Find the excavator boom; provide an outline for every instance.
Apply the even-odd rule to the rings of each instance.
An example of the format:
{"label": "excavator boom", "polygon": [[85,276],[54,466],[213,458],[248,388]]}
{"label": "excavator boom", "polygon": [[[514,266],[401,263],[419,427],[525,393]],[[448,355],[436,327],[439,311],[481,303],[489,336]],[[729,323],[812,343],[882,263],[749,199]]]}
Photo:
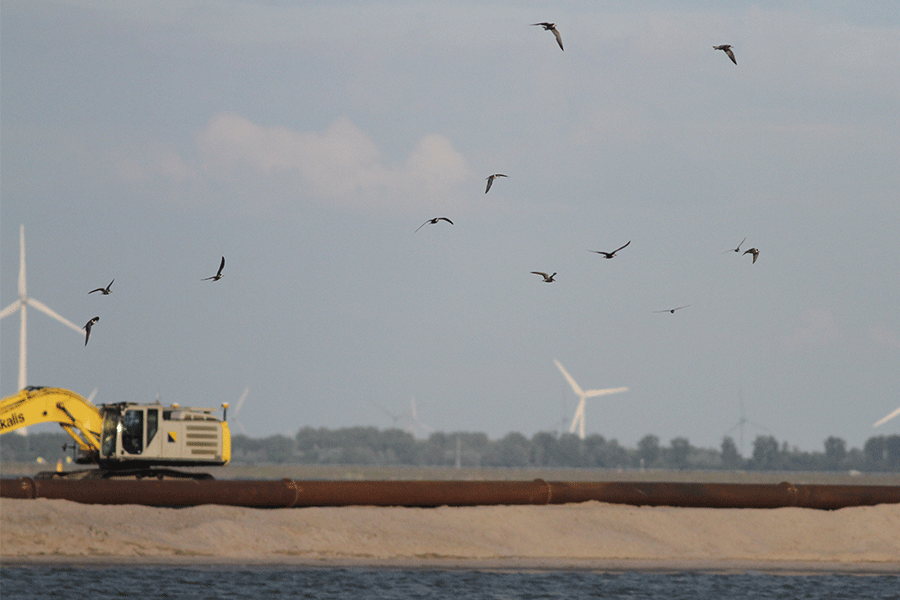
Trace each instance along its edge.
{"label": "excavator boom", "polygon": [[57,422],[75,441],[82,453],[96,457],[100,449],[100,435],[103,417],[98,407],[74,392],[59,388],[43,388],[27,387],[15,395],[3,399],[0,403],[0,435],[25,427],[47,422]]}

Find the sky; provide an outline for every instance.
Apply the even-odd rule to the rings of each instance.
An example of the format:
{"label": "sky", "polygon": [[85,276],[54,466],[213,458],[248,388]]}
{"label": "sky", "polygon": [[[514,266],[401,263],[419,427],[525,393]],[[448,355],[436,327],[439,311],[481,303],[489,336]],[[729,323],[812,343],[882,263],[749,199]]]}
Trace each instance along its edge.
{"label": "sky", "polygon": [[[859,448],[870,436],[900,432],[900,418],[873,429],[873,423],[900,406],[900,168],[900,9],[894,0],[790,2],[382,2],[1,0],[0,18],[0,310],[18,299],[19,230],[24,224],[28,294],[79,326],[99,315],[86,347],[83,335],[32,308],[28,312],[28,384],[65,387],[104,402],[159,400],[206,408],[230,402],[233,430],[254,436],[293,435],[302,427],[394,426],[415,402],[419,421],[437,431],[479,431],[496,440],[509,432],[567,431],[578,401],[553,359],[585,389],[627,386],[630,391],[587,400],[586,430],[633,448],[646,434],[717,448],[744,416],[744,456],[756,435],[771,435],[803,450],[819,450],[832,434]],[[17,392],[19,316],[15,313],[0,321],[0,394]],[[566,50],[539,25],[554,21]],[[220,281],[200,281],[215,274],[222,255],[227,261]],[[713,45],[732,44],[737,66]],[[614,250],[630,241],[612,260],[590,250]],[[486,176],[507,174],[484,193]],[[557,272],[551,285],[531,271]],[[114,280],[111,294],[87,293]],[[248,387],[247,399],[236,416],[233,406]]]}

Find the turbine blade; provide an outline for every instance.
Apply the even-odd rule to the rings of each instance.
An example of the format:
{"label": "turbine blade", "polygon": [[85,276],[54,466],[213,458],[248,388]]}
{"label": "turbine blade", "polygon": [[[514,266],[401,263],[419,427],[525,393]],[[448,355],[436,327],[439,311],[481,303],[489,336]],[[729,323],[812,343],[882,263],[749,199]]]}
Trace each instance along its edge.
{"label": "turbine blade", "polygon": [[21,307],[22,301],[21,299],[15,301],[0,312],[0,319],[1,319],[13,313]]}
{"label": "turbine blade", "polygon": [[90,395],[86,399],[88,403],[92,403],[98,392],[98,388],[94,388]]}
{"label": "turbine blade", "polygon": [[249,386],[247,386],[240,397],[236,404],[234,412],[234,416],[237,416],[247,398],[249,391]]}
{"label": "turbine blade", "polygon": [[628,391],[630,389],[627,387],[621,387],[617,388],[611,388],[599,390],[590,390],[584,393],[586,397],[593,397]]}
{"label": "turbine blade", "polygon": [[564,368],[558,360],[554,359],[555,364],[567,380],[575,392],[579,396],[583,396],[583,392],[580,387]]}
{"label": "turbine blade", "polygon": [[873,427],[877,427],[881,425],[895,417],[900,414],[900,408],[898,408],[885,417],[873,424]]}
{"label": "turbine blade", "polygon": [[570,427],[569,433],[574,433],[580,422],[583,426],[584,419],[585,401],[585,396],[582,395],[574,416],[572,423]]}
{"label": "turbine blade", "polygon": [[83,335],[83,329],[58,314],[43,303],[33,298],[29,298],[25,301],[35,308],[42,311],[62,323],[70,327],[81,335]]}

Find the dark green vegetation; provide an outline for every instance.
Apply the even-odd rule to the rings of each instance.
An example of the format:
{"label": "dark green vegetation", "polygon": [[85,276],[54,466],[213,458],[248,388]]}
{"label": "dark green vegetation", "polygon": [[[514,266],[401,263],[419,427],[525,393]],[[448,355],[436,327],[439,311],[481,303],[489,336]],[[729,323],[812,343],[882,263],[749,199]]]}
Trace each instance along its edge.
{"label": "dark green vegetation", "polygon": [[[510,433],[498,440],[491,440],[483,433],[435,433],[420,441],[404,430],[354,427],[334,430],[302,428],[293,438],[281,435],[258,439],[236,434],[232,439],[232,466],[271,464],[286,465],[339,465],[543,469],[646,469],[676,471],[720,470],[737,471],[831,471],[900,472],[900,435],[870,437],[861,449],[848,449],[844,440],[836,437],[825,439],[823,451],[802,451],[771,436],[756,436],[750,457],[743,457],[732,437],[725,437],[719,449],[706,449],[692,446],[687,438],[677,437],[664,446],[656,435],[646,435],[635,448],[627,448],[596,434],[581,440],[576,435],[541,432],[529,438],[519,433]],[[72,454],[70,437],[63,432],[34,434],[27,436],[5,435],[0,438],[0,460],[4,463],[34,463],[40,456],[47,461],[45,468],[52,469],[59,459]]]}

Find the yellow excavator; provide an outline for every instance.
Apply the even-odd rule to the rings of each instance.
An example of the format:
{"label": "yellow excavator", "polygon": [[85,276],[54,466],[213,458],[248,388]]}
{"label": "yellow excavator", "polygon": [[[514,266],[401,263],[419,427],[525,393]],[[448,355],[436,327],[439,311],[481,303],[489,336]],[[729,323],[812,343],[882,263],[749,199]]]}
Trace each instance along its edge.
{"label": "yellow excavator", "polygon": [[230,461],[231,441],[226,417],[228,404],[223,404],[223,418],[219,419],[213,414],[215,409],[182,407],[178,405],[140,404],[129,402],[95,405],[75,392],[60,388],[42,387],[28,387],[0,401],[0,435],[25,427],[46,422],[57,422],[75,441],[77,450],[76,463],[98,465],[98,469],[67,474],[49,473],[45,476],[69,476],[96,478],[127,477],[186,477],[198,479],[212,478],[209,474],[177,471],[169,467],[223,466]]}

